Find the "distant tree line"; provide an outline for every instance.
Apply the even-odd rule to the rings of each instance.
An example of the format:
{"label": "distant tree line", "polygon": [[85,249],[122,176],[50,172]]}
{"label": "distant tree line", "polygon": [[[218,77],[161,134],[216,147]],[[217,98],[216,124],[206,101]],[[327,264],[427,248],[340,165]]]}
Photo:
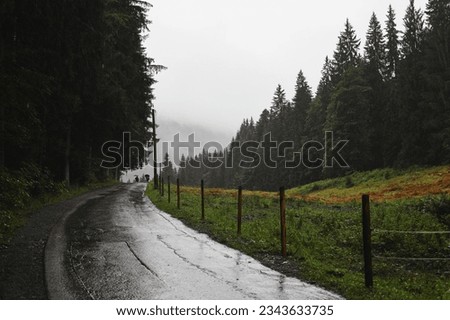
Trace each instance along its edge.
{"label": "distant tree line", "polygon": [[[325,59],[320,82],[314,96],[302,71],[298,73],[293,100],[289,100],[281,86],[277,87],[270,108],[264,109],[258,120],[245,119],[231,144],[225,151],[210,153],[204,152],[194,157],[183,158],[179,176],[184,184],[197,185],[202,177],[210,187],[233,187],[241,185],[247,188],[273,190],[282,185],[289,187],[325,178],[344,175],[353,171],[371,170],[376,168],[436,165],[450,163],[450,6],[448,0],[429,0],[425,12],[415,6],[414,0],[411,0],[403,20],[404,32],[398,31],[395,11],[390,6],[383,27],[374,12],[370,20],[364,48],[348,19],[340,35],[333,56]],[[333,132],[335,141],[349,140],[341,154],[350,167],[320,167],[313,169],[302,166],[295,168],[286,168],[286,161],[306,143],[312,140],[324,142],[325,131]],[[247,159],[231,147],[235,142],[262,141],[268,132],[276,142],[294,141],[294,148],[274,157],[277,168],[271,168],[262,163],[251,169],[239,165],[239,161]],[[223,165],[217,168],[204,165],[197,167],[195,163],[215,160],[215,158],[234,162],[230,169]],[[314,149],[309,156],[313,159],[320,157],[320,152]],[[262,147],[255,150],[262,156]],[[326,157],[331,156],[322,150]]]}
{"label": "distant tree line", "polygon": [[0,109],[1,116],[0,155],[0,170],[14,172],[26,167],[32,167],[34,172],[42,171],[56,181],[64,181],[68,184],[82,184],[111,177],[125,167],[136,168],[142,165],[145,160],[145,151],[133,149],[131,158],[126,157],[117,170],[107,170],[100,168],[102,158],[101,145],[108,140],[122,141],[122,132],[130,132],[132,139],[144,142],[150,139],[150,118],[152,95],[153,74],[163,68],[153,64],[153,60],[147,57],[143,46],[144,34],[149,23],[146,13],[150,6],[147,2],[136,0],[79,0],[75,1],[59,0],[1,0],[0,5]]}

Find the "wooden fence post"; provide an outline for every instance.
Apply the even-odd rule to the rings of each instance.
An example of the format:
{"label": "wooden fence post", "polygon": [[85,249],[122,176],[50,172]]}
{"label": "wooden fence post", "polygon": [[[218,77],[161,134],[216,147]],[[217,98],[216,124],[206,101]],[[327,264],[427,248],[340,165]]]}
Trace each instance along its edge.
{"label": "wooden fence post", "polygon": [[159,182],[157,166],[158,166],[157,161],[157,144],[156,125],[155,110],[156,109],[152,108],[152,118],[153,144],[153,157],[154,177],[154,189],[158,191],[159,186],[158,182]]}
{"label": "wooden fence post", "polygon": [[160,162],[159,167],[159,184],[160,196],[162,193],[161,189],[162,179],[162,172],[161,168],[162,164]]}
{"label": "wooden fence post", "polygon": [[363,232],[363,236],[364,258],[365,282],[365,286],[369,288],[373,288],[373,279],[372,256],[371,231],[370,206],[370,200],[369,195],[362,195],[362,210]]}
{"label": "wooden fence post", "polygon": [[202,178],[201,183],[201,215],[202,213],[201,219],[204,220],[205,220],[205,215],[204,198],[204,181]]}
{"label": "wooden fence post", "polygon": [[286,234],[286,213],[285,192],[285,188],[281,186],[280,191],[280,216],[281,236],[281,242],[282,256],[285,257],[287,256]]}
{"label": "wooden fence post", "polygon": [[170,186],[171,182],[171,178],[172,177],[168,176],[168,203],[172,202],[171,201],[171,190],[170,188],[171,184]]}
{"label": "wooden fence post", "polygon": [[178,177],[177,180],[177,208],[180,209],[180,181]]}
{"label": "wooden fence post", "polygon": [[239,186],[238,191],[238,203],[237,222],[237,234],[240,235],[241,235],[242,217],[242,186]]}

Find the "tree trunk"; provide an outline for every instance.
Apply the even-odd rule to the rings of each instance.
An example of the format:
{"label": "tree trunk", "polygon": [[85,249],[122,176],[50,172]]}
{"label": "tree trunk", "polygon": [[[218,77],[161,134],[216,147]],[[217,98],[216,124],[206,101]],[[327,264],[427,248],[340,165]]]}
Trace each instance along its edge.
{"label": "tree trunk", "polygon": [[1,110],[1,128],[0,147],[0,168],[3,168],[5,164],[5,138],[6,134],[5,125],[5,108],[3,104],[2,103]]}
{"label": "tree trunk", "polygon": [[155,110],[153,107],[152,112],[152,127],[153,133],[152,131],[153,137],[153,158],[154,178],[153,176],[154,182],[154,189],[157,190],[158,188],[158,183],[159,181],[157,167],[157,144],[156,125]]}
{"label": "tree trunk", "polygon": [[66,135],[66,141],[65,160],[65,181],[68,187],[70,186],[70,160],[71,140],[71,125],[69,125]]}
{"label": "tree trunk", "polygon": [[88,172],[89,176],[91,174],[92,166],[92,146],[89,146],[89,150],[88,163]]}

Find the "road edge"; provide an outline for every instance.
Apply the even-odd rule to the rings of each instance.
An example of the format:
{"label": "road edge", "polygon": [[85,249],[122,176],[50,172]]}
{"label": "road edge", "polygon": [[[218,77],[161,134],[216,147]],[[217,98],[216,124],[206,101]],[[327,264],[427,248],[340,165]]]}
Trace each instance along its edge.
{"label": "road edge", "polygon": [[91,193],[83,195],[78,203],[71,209],[63,213],[59,220],[55,224],[52,228],[47,239],[44,250],[44,277],[48,300],[76,300],[78,297],[73,290],[67,289],[73,286],[68,270],[64,267],[64,260],[67,244],[67,238],[65,232],[66,223],[70,216],[76,212],[81,207],[91,200],[101,198],[103,192],[115,192],[122,186],[120,185],[97,190],[96,190]]}

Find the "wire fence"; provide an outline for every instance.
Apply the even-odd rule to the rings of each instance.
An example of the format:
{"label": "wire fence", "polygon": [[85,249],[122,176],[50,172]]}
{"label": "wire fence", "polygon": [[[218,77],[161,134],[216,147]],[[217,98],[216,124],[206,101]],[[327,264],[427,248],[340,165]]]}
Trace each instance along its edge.
{"label": "wire fence", "polygon": [[363,220],[363,229],[368,229],[371,231],[364,236],[364,255],[370,255],[370,259],[365,260],[366,287],[373,287],[373,274],[372,257],[378,260],[405,262],[443,262],[450,261],[450,257],[408,257],[388,256],[374,255],[372,252],[372,234],[384,234],[407,235],[419,236],[420,235],[450,235],[450,231],[445,230],[431,230],[433,231],[425,230],[391,230],[372,228],[370,221],[370,204],[368,195],[363,195],[363,204],[362,208]]}

